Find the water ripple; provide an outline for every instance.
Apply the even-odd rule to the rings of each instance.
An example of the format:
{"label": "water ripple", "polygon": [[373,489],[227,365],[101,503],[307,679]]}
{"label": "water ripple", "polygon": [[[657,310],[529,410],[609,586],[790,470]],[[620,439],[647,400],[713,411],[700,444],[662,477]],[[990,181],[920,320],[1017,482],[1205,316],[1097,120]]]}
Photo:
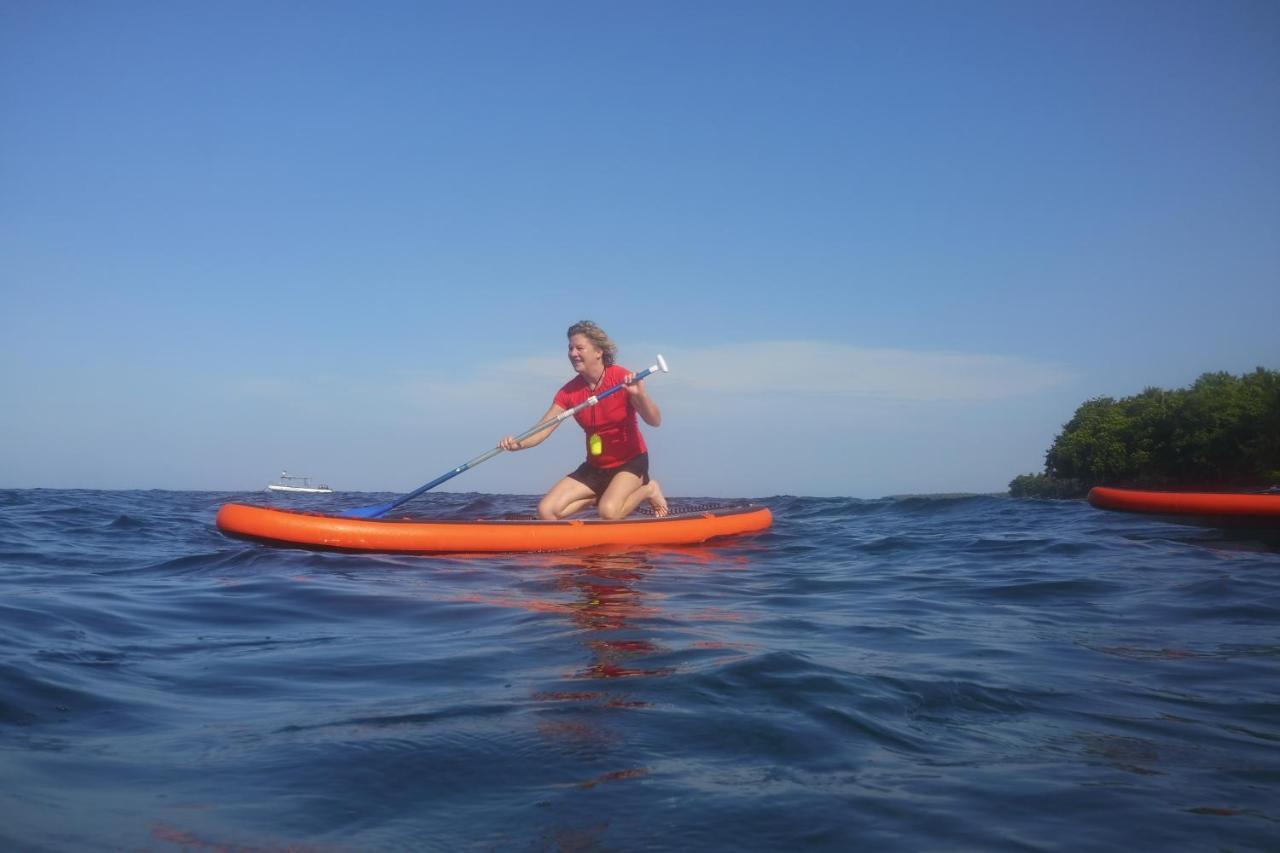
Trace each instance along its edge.
{"label": "water ripple", "polygon": [[[1098,513],[1081,503],[950,495],[860,500],[774,496],[772,531],[705,547],[475,558],[339,554],[271,548],[224,539],[211,524],[223,501],[246,500],[320,511],[387,501],[394,495],[287,496],[254,494],[0,490],[0,848],[32,850],[429,850],[1126,849],[1274,849],[1280,776],[1280,643],[1280,546],[1252,537]],[[530,513],[536,497],[438,493],[404,508],[422,517],[465,518]]]}

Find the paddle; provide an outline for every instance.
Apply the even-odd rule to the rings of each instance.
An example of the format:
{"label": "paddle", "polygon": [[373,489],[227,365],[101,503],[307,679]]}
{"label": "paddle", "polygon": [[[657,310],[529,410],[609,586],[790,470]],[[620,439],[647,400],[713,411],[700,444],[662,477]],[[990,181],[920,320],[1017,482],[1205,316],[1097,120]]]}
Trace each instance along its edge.
{"label": "paddle", "polygon": [[[339,515],[346,517],[376,519],[429,490],[503,452],[502,446],[497,446],[402,497],[389,503],[345,510]],[[602,400],[626,387],[626,383],[617,385],[598,395],[590,397],[579,405],[533,427],[516,437],[518,442],[555,426],[586,408],[596,405]],[[633,382],[641,380],[655,372],[670,372],[665,359],[659,353],[656,364],[634,375]]]}

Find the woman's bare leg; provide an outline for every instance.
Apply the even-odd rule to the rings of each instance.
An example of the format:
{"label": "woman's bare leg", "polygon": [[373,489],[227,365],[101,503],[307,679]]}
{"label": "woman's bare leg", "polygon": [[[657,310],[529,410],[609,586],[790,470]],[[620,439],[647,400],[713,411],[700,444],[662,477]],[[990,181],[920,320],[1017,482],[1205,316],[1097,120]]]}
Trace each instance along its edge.
{"label": "woman's bare leg", "polygon": [[585,484],[566,476],[549,490],[539,503],[538,512],[540,519],[557,520],[582,510],[596,502],[595,494]]}
{"label": "woman's bare leg", "polygon": [[651,480],[648,485],[650,488],[650,493],[647,498],[653,508],[655,516],[660,517],[666,516],[669,512],[669,508],[665,496],[656,480]]}
{"label": "woman's bare leg", "polygon": [[650,501],[654,508],[655,515],[662,516],[667,514],[667,506],[665,498],[657,482],[642,483],[641,478],[631,472],[621,472],[615,476],[599,501],[599,514],[601,518],[613,520],[624,518],[631,514],[642,501]]}

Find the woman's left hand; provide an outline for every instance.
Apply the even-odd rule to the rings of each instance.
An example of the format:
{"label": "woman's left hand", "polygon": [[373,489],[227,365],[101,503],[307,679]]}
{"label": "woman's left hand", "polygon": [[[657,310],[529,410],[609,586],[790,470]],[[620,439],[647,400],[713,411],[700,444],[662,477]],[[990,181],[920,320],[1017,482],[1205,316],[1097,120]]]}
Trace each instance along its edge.
{"label": "woman's left hand", "polygon": [[624,380],[625,390],[631,397],[636,398],[645,396],[644,379],[636,380],[636,374],[630,372]]}

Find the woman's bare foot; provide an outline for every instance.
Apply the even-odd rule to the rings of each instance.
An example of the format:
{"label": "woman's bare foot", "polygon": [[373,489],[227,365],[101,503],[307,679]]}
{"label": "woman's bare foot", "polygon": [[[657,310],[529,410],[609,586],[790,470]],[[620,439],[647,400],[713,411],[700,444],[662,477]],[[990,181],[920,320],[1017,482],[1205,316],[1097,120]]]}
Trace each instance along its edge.
{"label": "woman's bare foot", "polygon": [[658,482],[652,479],[649,484],[650,488],[650,493],[647,498],[652,507],[656,517],[663,517],[669,514],[669,508],[667,502]]}

